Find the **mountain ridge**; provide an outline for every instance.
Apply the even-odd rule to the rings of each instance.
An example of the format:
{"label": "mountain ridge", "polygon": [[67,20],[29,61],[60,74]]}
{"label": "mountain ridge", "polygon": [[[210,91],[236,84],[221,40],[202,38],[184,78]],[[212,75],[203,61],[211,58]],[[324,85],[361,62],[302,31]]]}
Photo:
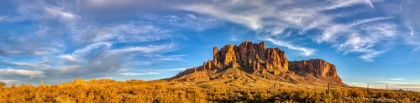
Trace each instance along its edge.
{"label": "mountain ridge", "polygon": [[[317,84],[331,83],[337,85],[345,85],[337,73],[335,65],[321,59],[313,59],[298,61],[288,61],[288,60],[284,51],[278,48],[265,48],[265,42],[255,43],[246,41],[238,45],[226,45],[219,49],[216,47],[213,48],[213,60],[207,60],[203,65],[187,69],[181,72],[168,80],[175,81],[211,81],[229,78],[255,78],[271,80],[278,82],[283,82],[297,84],[311,84],[315,85]],[[240,79],[246,81],[245,79]]]}

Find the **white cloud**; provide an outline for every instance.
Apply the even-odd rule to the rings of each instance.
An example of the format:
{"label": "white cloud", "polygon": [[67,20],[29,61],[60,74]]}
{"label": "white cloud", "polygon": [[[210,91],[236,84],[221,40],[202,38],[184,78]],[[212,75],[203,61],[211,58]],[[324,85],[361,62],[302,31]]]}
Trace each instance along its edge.
{"label": "white cloud", "polygon": [[[373,2],[379,2],[381,1],[360,0],[331,1],[327,0],[314,3],[310,3],[297,1],[287,1],[276,3],[269,3],[262,1],[243,2],[217,1],[202,3],[196,3],[192,5],[182,5],[177,7],[180,9],[205,14],[236,23],[244,26],[256,31],[257,36],[264,38],[268,35],[275,37],[283,37],[281,41],[276,42],[277,45],[288,47],[289,49],[302,51],[302,55],[307,56],[312,54],[316,50],[295,46],[289,41],[295,41],[295,39],[289,39],[290,36],[286,30],[295,29],[299,29],[299,35],[307,35],[314,38],[313,40],[319,43],[325,42],[332,45],[332,47],[336,47],[338,51],[344,52],[344,54],[351,53],[361,53],[360,58],[366,61],[372,62],[373,58],[389,50],[393,46],[391,46],[398,31],[396,24],[386,22],[394,17],[382,17],[384,16],[361,18],[355,18],[355,21],[348,23],[337,22],[336,19],[343,18],[337,14],[331,14],[325,13],[326,11],[337,10],[343,8],[348,8],[357,5],[364,5],[370,7],[365,9],[374,9]],[[313,34],[307,34],[307,30],[321,30],[321,35]],[[348,16],[354,16],[361,13],[366,13],[366,11],[357,11],[357,14],[348,13]]]}
{"label": "white cloud", "polygon": [[16,20],[18,18],[11,18],[8,16],[4,16],[0,15],[0,22],[12,22]]}
{"label": "white cloud", "polygon": [[366,88],[369,84],[369,88],[381,89],[396,90],[402,89],[402,90],[419,91],[420,91],[420,84],[416,84],[405,82],[386,81],[378,81],[374,83],[365,83],[353,82],[348,84],[349,86],[353,86]]}
{"label": "white cloud", "polygon": [[23,70],[13,69],[7,68],[9,69],[0,69],[0,74],[4,75],[8,75],[9,73],[11,74],[15,74],[19,75],[28,76],[31,78],[36,77],[41,77],[45,76],[43,71],[33,70]]}
{"label": "white cloud", "polygon": [[[325,27],[321,27],[322,30],[324,30],[323,34],[314,40],[318,42],[318,43],[325,42],[333,42],[337,39],[345,34],[351,34],[352,36],[355,34],[359,35],[360,31],[363,30],[374,33],[379,33],[383,32],[388,35],[392,35],[389,33],[393,33],[394,30],[395,32],[395,26],[394,26],[391,24],[382,24],[366,25],[362,25],[371,22],[373,22],[383,20],[390,19],[390,17],[375,17],[377,18],[372,18],[359,20],[352,22],[348,24],[329,24],[330,26]],[[378,37],[380,37],[380,33],[379,35],[375,35]],[[350,39],[352,38],[347,38]]]}
{"label": "white cloud", "polygon": [[[46,65],[46,61],[20,61],[12,62],[0,61],[0,64],[12,66],[15,66],[21,68],[27,69],[42,68],[46,68],[50,67],[47,63]],[[6,58],[5,60],[7,60]]]}
{"label": "white cloud", "polygon": [[[324,42],[328,42],[332,43],[334,47],[336,47],[338,51],[344,52],[344,54],[351,53],[362,53],[360,58],[368,62],[374,62],[373,58],[389,50],[392,46],[393,41],[397,35],[397,28],[395,24],[381,23],[371,23],[375,22],[389,19],[389,17],[380,17],[376,18],[367,19],[356,21],[346,25],[341,25],[335,26],[331,28],[326,29],[323,35],[315,40],[319,43]],[[338,42],[337,39],[342,39]]]}
{"label": "white cloud", "polygon": [[229,20],[239,24],[243,24],[255,30],[261,27],[260,22],[259,18],[261,18],[257,15],[237,15],[226,12],[222,8],[213,6],[214,5],[199,4],[195,4],[197,5],[183,5],[178,7],[181,9],[197,12],[199,13],[208,14],[216,17],[220,17],[220,18]]}
{"label": "white cloud", "polygon": [[175,71],[183,71],[187,69],[188,68],[173,68],[171,69],[163,69],[163,71],[166,71],[170,72]]}
{"label": "white cloud", "polygon": [[18,5],[17,12],[20,14],[17,16],[12,18],[18,18],[12,21],[32,20],[36,20],[41,22],[45,22],[53,20],[56,20],[67,25],[71,25],[81,19],[81,16],[78,15],[74,13],[71,12],[73,8],[69,8],[72,3],[58,3],[58,2],[53,5],[44,0],[40,0],[36,1],[29,1],[31,2],[25,1],[16,1]]}
{"label": "white cloud", "polygon": [[168,34],[172,31],[170,31],[166,29],[162,29],[153,25],[142,24],[141,22],[138,23],[134,22],[130,23],[120,24],[102,27],[103,26],[87,26],[87,28],[83,26],[75,28],[80,30],[75,30],[75,34],[71,36],[73,37],[73,39],[77,42],[85,43],[106,42],[116,42],[120,43],[137,42],[149,42],[165,40],[172,39],[172,35]]}
{"label": "white cloud", "polygon": [[110,48],[112,45],[111,43],[105,42],[98,42],[96,43],[90,44],[86,46],[83,48],[82,48],[75,50],[73,54],[79,56],[84,57],[90,54],[90,52],[91,54],[93,50],[99,49],[101,50],[106,49],[106,50]]}
{"label": "white cloud", "polygon": [[419,20],[420,15],[418,13],[414,13],[420,8],[418,5],[420,4],[420,2],[419,2],[415,0],[403,0],[405,1],[401,1],[399,11],[398,9],[398,14],[402,16],[401,20],[402,19],[406,26],[409,26],[409,30],[410,28],[411,32],[413,32],[417,30],[419,30],[420,24],[419,26],[420,18]]}
{"label": "white cloud", "polygon": [[76,62],[80,61],[71,55],[67,55],[69,54],[65,55],[62,55],[57,57],[65,60],[68,62]]}
{"label": "white cloud", "polygon": [[393,80],[395,81],[378,81],[378,82],[386,84],[410,84],[407,82],[401,81],[397,81]]}
{"label": "white cloud", "polygon": [[367,53],[365,53],[358,57],[360,58],[367,62],[372,62],[375,60],[371,59],[383,53],[384,52],[386,51],[367,51]]}
{"label": "white cloud", "polygon": [[188,14],[186,15],[192,19],[196,19],[198,18],[194,15],[192,14]]}
{"label": "white cloud", "polygon": [[17,80],[0,80],[1,81],[7,84],[9,84],[17,82]]}
{"label": "white cloud", "polygon": [[369,0],[339,0],[335,1],[329,1],[332,3],[321,10],[332,10],[336,9],[343,8],[355,5],[356,4],[366,4],[373,8],[374,7],[371,1]]}
{"label": "white cloud", "polygon": [[286,47],[289,49],[298,51],[302,52],[300,54],[304,56],[309,56],[313,54],[316,50],[311,48],[307,48],[293,45],[286,42],[281,41],[279,40],[275,40],[271,38],[266,38],[262,40],[264,40],[269,41],[276,45]]}
{"label": "white cloud", "polygon": [[109,55],[115,55],[120,54],[133,52],[150,53],[160,52],[164,52],[164,50],[167,50],[173,47],[173,44],[168,44],[170,45],[153,45],[143,46],[131,47],[119,49],[109,51]]}
{"label": "white cloud", "polygon": [[397,81],[401,81],[405,80],[405,79],[401,77],[399,78],[392,78],[389,80]]}
{"label": "white cloud", "polygon": [[144,75],[161,74],[167,73],[169,72],[173,72],[171,73],[176,72],[174,73],[186,70],[188,68],[163,68],[159,69],[145,69],[141,70],[135,69],[137,70],[131,69],[127,69],[127,71],[133,70],[130,72],[119,73],[119,74],[127,76],[129,75],[133,76]]}
{"label": "white cloud", "polygon": [[68,12],[63,11],[63,9],[58,7],[50,6],[44,6],[44,9],[49,16],[56,17],[62,20],[67,21],[73,20],[76,19],[80,19],[81,17],[75,14]]}

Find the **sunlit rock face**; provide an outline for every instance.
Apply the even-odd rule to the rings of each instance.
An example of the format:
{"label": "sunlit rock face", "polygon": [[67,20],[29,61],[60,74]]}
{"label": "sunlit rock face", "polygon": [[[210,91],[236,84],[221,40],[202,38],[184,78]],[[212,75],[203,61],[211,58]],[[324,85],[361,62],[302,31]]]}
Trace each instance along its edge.
{"label": "sunlit rock face", "polygon": [[303,75],[307,74],[311,74],[316,77],[321,77],[330,79],[331,81],[338,82],[342,82],[341,78],[337,75],[337,73],[335,65],[329,63],[321,59],[311,59],[309,60],[295,61],[289,62],[289,70],[294,72],[297,74]]}
{"label": "sunlit rock face", "polygon": [[[196,73],[192,76],[188,76],[195,79],[204,80],[209,80],[210,75],[223,71],[230,68],[235,68],[251,74],[256,75],[261,77],[265,77],[276,78],[276,80],[288,80],[286,79],[281,79],[285,77],[310,78],[308,75],[312,77],[318,78],[328,82],[342,83],[341,78],[337,74],[336,68],[334,65],[327,62],[321,59],[314,59],[298,61],[291,61],[289,62],[284,51],[278,48],[266,48],[265,42],[255,43],[245,41],[239,45],[226,45],[219,50],[217,46],[213,48],[213,60],[208,60],[203,63],[203,65],[185,70],[172,78],[177,78],[189,74]],[[270,72],[270,75],[266,74]]]}
{"label": "sunlit rock face", "polygon": [[246,67],[250,67],[249,69],[255,70],[266,69],[283,69],[287,70],[288,68],[288,61],[286,55],[285,57],[285,52],[277,48],[266,48],[264,42],[258,43],[260,44],[245,41],[238,46],[236,45],[227,45],[223,47],[220,51],[215,47],[214,46],[213,53],[213,62],[212,64],[217,68],[222,68],[227,66]]}

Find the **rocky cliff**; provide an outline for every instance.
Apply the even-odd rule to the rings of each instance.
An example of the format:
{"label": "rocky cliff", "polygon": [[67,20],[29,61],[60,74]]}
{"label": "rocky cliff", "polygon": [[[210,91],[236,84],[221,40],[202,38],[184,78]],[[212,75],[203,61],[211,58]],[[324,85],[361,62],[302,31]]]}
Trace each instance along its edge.
{"label": "rocky cliff", "polygon": [[[306,78],[308,75],[317,78],[331,82],[341,83],[341,79],[338,77],[335,66],[323,60],[319,59],[315,59],[299,61],[295,61],[289,62],[286,56],[284,51],[277,48],[266,48],[265,44],[264,42],[258,43],[254,43],[246,41],[240,44],[239,46],[230,44],[231,45],[226,45],[219,50],[216,46],[213,49],[213,60],[208,60],[201,66],[196,67],[188,69],[180,73],[171,79],[183,77],[187,77],[194,80],[209,80],[217,78],[220,78],[216,76],[223,76],[222,74],[214,75],[230,68],[236,68],[250,74],[256,75],[256,76],[268,79],[272,79],[286,81],[290,81],[307,80],[298,78]],[[186,80],[185,78],[182,80]],[[188,75],[193,74],[195,75]]]}
{"label": "rocky cliff", "polygon": [[329,63],[321,59],[312,59],[308,60],[296,61],[289,62],[289,70],[292,71],[301,76],[304,76],[309,74],[319,78],[324,78],[328,80],[329,81],[341,83],[342,82],[341,78],[337,75],[337,73],[335,65]]}
{"label": "rocky cliff", "polygon": [[253,44],[255,43],[245,41],[238,46],[234,45],[227,45],[223,47],[220,51],[215,47],[214,46],[213,53],[213,62],[208,61],[208,62],[204,64],[213,64],[215,68],[236,67],[245,67],[250,69],[246,70],[250,72],[257,70],[266,69],[283,69],[287,70],[288,68],[288,61],[285,55],[284,51],[281,50],[277,48],[267,48],[266,49],[264,41],[258,44]]}

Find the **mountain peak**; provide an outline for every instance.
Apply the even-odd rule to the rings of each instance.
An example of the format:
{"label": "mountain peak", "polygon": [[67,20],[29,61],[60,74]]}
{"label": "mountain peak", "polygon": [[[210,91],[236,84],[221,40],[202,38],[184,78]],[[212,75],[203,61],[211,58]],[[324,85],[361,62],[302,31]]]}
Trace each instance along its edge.
{"label": "mountain peak", "polygon": [[315,78],[325,80],[325,82],[335,82],[342,85],[341,79],[337,75],[335,66],[321,59],[314,59],[299,61],[293,61],[289,62],[284,51],[278,48],[266,48],[265,42],[254,43],[247,41],[243,41],[239,46],[230,44],[223,47],[220,50],[216,47],[213,48],[213,60],[208,60],[204,62],[202,66],[192,68],[184,71],[172,78],[172,80],[185,80],[188,78],[194,80],[209,80],[221,77],[217,76],[223,76],[222,72],[228,69],[233,68],[240,70],[247,74],[256,76],[262,78],[284,81],[288,82],[305,81],[309,74]]}

